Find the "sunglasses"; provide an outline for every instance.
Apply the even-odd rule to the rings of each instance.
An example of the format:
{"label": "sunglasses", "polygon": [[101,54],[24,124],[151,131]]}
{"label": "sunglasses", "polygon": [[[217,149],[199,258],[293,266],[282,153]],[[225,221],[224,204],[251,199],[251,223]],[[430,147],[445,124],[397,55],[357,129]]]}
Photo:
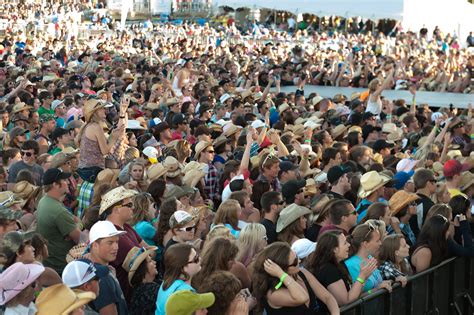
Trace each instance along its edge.
{"label": "sunglasses", "polygon": [[285,200],[280,200],[278,203],[278,205],[284,205],[285,204]]}
{"label": "sunglasses", "polygon": [[133,203],[131,202],[130,202],[126,204],[123,204],[120,206],[125,207],[132,208],[133,207]]}
{"label": "sunglasses", "polygon": [[291,264],[287,267],[297,267],[299,264],[299,258],[296,256],[292,264]]}
{"label": "sunglasses", "polygon": [[213,154],[216,152],[213,150],[209,150],[204,152]]}
{"label": "sunglasses", "polygon": [[368,226],[369,230],[364,237],[364,240],[368,240],[366,239],[370,236],[371,232],[375,231],[377,229],[371,224],[367,223],[366,225]]}
{"label": "sunglasses", "polygon": [[193,260],[189,261],[188,262],[189,265],[191,263],[198,264],[200,260],[200,257],[197,253]]}
{"label": "sunglasses", "polygon": [[34,153],[30,152],[21,151],[21,156],[25,156],[26,154],[27,157],[31,157]]}
{"label": "sunglasses", "polygon": [[194,225],[192,226],[183,228],[179,228],[178,231],[188,232],[192,231],[197,227]]}

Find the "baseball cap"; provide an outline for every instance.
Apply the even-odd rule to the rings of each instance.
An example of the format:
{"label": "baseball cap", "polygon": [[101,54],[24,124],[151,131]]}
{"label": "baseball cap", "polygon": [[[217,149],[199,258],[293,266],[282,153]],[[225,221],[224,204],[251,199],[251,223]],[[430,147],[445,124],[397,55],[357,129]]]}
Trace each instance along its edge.
{"label": "baseball cap", "polygon": [[43,178],[43,185],[49,185],[59,180],[64,179],[68,179],[71,175],[71,173],[67,173],[58,168],[50,168],[44,173]]}
{"label": "baseball cap", "polygon": [[394,144],[382,139],[377,139],[373,145],[373,149],[375,152],[379,152],[383,149],[388,148],[393,148],[394,146]]}
{"label": "baseball cap", "polygon": [[405,159],[402,159],[397,163],[396,168],[397,172],[405,172],[409,173],[409,172],[413,171],[413,170],[419,161],[408,158],[403,158]]}
{"label": "baseball cap", "polygon": [[157,158],[158,153],[157,149],[151,146],[148,146],[143,149],[143,154],[147,156],[149,158]]}
{"label": "baseball cap", "polygon": [[166,306],[166,313],[176,315],[192,315],[196,311],[201,309],[205,309],[213,305],[215,301],[215,297],[212,292],[199,294],[188,290],[179,290],[171,295],[168,299]]}
{"label": "baseball cap", "polygon": [[68,130],[60,127],[56,127],[53,131],[51,135],[51,139],[54,140],[59,138],[63,136],[64,135],[68,134],[69,132]]}
{"label": "baseball cap", "polygon": [[16,220],[20,219],[23,215],[23,213],[22,211],[18,211],[4,205],[3,205],[1,206],[0,207],[0,219],[7,220]]}
{"label": "baseball cap", "polygon": [[257,128],[265,127],[265,123],[258,119],[254,121],[253,121],[251,125],[254,129],[259,129]]}
{"label": "baseball cap", "polygon": [[375,131],[379,131],[383,130],[379,127],[375,127],[371,125],[364,125],[362,128],[362,134],[364,139],[366,139],[370,133],[374,132]]}
{"label": "baseball cap", "polygon": [[45,113],[46,114],[42,114],[39,119],[39,123],[42,124],[55,119],[53,115]]}
{"label": "baseball cap", "polygon": [[51,109],[54,110],[62,104],[65,102],[61,100],[54,100],[51,104]]}
{"label": "baseball cap", "polygon": [[295,195],[298,194],[298,191],[306,186],[306,181],[304,180],[289,180],[289,181],[282,185],[282,194],[287,204],[293,203],[294,201]]}
{"label": "baseball cap", "polygon": [[393,187],[396,188],[398,190],[402,189],[409,180],[410,180],[414,173],[414,171],[407,172],[401,171],[402,172],[397,172],[393,177],[393,182],[394,180]]}
{"label": "baseball cap", "polygon": [[97,270],[92,262],[84,259],[85,260],[74,260],[67,264],[62,273],[62,282],[70,288],[76,288],[94,279],[102,277],[97,272]]}
{"label": "baseball cap", "polygon": [[172,119],[172,124],[174,125],[183,124],[185,122],[185,118],[183,114],[179,113],[177,114],[175,114]]}
{"label": "baseball cap", "polygon": [[452,159],[446,162],[443,167],[443,173],[445,177],[452,177],[456,175],[460,175],[462,172],[466,171],[470,168],[468,164],[461,164],[458,160]]}
{"label": "baseball cap", "polygon": [[91,227],[89,235],[89,244],[91,244],[96,241],[100,239],[105,238],[116,236],[118,236],[126,233],[126,231],[118,231],[112,222],[108,221],[98,221]]}
{"label": "baseball cap", "polygon": [[295,251],[296,254],[299,259],[303,259],[307,257],[316,250],[316,242],[313,242],[306,238],[301,238],[303,239],[299,239],[292,244],[291,247],[293,251]]}
{"label": "baseball cap", "polygon": [[335,183],[345,174],[350,172],[350,168],[345,168],[341,166],[334,166],[330,168],[327,173],[327,179],[331,185]]}
{"label": "baseball cap", "polygon": [[7,232],[3,237],[0,242],[0,249],[1,247],[0,253],[8,259],[16,255],[16,254],[24,243],[32,238],[35,233],[34,231],[24,232],[16,231]]}
{"label": "baseball cap", "polygon": [[288,161],[281,161],[280,164],[280,173],[285,172],[287,172],[291,170],[295,170],[299,168],[300,167],[292,162]]}
{"label": "baseball cap", "polygon": [[82,120],[70,120],[66,125],[66,129],[69,130],[75,129],[77,128],[81,128],[84,123],[83,124]]}
{"label": "baseball cap", "polygon": [[154,128],[158,134],[159,133],[160,133],[168,129],[170,129],[170,127],[167,122],[164,121],[160,123],[155,126]]}
{"label": "baseball cap", "polygon": [[174,212],[173,215],[172,215],[169,220],[169,225],[171,229],[175,228],[178,225],[184,225],[190,222],[195,218],[188,213],[188,212],[180,210]]}

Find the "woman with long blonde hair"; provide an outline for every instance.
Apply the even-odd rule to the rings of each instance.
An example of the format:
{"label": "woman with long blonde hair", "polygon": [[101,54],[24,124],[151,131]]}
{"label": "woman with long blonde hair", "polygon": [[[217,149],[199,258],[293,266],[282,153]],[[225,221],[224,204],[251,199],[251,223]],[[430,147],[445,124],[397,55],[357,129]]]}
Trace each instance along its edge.
{"label": "woman with long blonde hair", "polygon": [[257,253],[259,253],[267,244],[267,240],[266,229],[262,224],[258,223],[250,223],[243,228],[239,236],[237,243],[238,249],[239,247],[239,252],[237,256],[237,260],[241,262],[247,268],[253,260]]}
{"label": "woman with long blonde hair", "polygon": [[106,103],[97,99],[91,99],[85,102],[83,110],[86,123],[82,126],[75,140],[81,152],[79,160],[78,172],[82,179],[90,182],[94,182],[97,175],[102,169],[105,169],[105,156],[109,154],[117,143],[125,134],[126,119],[127,117],[126,109],[128,108],[129,100],[124,98],[120,106],[120,118],[117,127],[113,130],[108,138],[104,135],[103,123],[106,119],[106,113],[105,109]]}

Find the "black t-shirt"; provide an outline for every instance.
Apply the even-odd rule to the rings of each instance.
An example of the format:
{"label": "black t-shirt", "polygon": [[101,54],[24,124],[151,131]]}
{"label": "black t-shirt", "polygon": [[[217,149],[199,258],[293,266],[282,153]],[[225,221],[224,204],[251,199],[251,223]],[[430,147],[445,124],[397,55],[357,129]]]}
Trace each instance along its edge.
{"label": "black t-shirt", "polygon": [[264,226],[266,230],[266,234],[268,239],[267,243],[270,244],[276,241],[277,241],[277,235],[276,228],[275,224],[271,221],[265,218],[263,218],[260,223]]}
{"label": "black t-shirt", "polygon": [[93,264],[96,268],[98,274],[103,274],[106,276],[102,276],[99,282],[99,294],[95,300],[91,302],[94,310],[98,312],[103,308],[111,304],[115,304],[116,306],[118,315],[124,315],[128,314],[127,304],[125,300],[123,292],[118,281],[114,275],[110,271],[108,267],[97,263]]}
{"label": "black t-shirt", "polygon": [[165,247],[165,251],[171,246],[175,244],[176,244],[180,243],[176,241],[171,238],[167,243]]}
{"label": "black t-shirt", "polygon": [[[318,281],[326,288],[333,283],[334,283],[342,279],[344,282],[345,286],[348,291],[350,290],[350,284],[346,281],[344,280],[343,273],[334,264],[326,263],[319,270],[316,275],[315,275]],[[344,264],[342,264],[342,268],[346,268]]]}

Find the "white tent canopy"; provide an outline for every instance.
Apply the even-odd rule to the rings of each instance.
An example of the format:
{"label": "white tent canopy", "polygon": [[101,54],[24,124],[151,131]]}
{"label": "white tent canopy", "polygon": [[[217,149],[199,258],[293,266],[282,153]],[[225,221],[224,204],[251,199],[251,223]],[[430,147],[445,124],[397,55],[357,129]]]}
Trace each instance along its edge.
{"label": "white tent canopy", "polygon": [[465,37],[469,31],[474,31],[474,5],[469,3],[465,0],[367,0],[301,0],[297,1],[293,0],[214,0],[218,6],[228,6],[234,8],[261,8],[283,10],[297,14],[300,13],[309,13],[321,16],[326,16],[333,15],[345,17],[361,17],[371,19],[392,19],[401,21],[404,29],[407,30],[418,31],[424,24],[430,31],[437,25],[443,31],[457,34]]}

